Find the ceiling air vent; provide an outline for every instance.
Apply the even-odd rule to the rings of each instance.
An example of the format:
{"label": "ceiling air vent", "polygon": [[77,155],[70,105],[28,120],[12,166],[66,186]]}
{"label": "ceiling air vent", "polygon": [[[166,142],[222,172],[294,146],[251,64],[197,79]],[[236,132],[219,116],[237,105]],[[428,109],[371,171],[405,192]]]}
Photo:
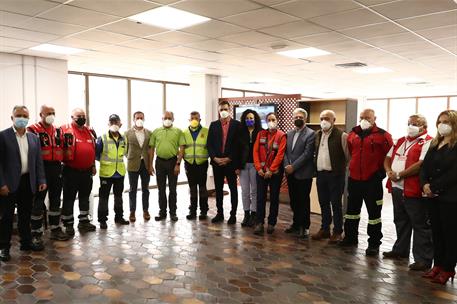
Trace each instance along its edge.
{"label": "ceiling air vent", "polygon": [[416,82],[410,82],[406,83],[406,85],[411,86],[429,85],[430,85],[430,82],[420,81]]}
{"label": "ceiling air vent", "polygon": [[360,62],[349,62],[351,63],[335,64],[335,67],[340,68],[356,68],[363,67],[367,66],[367,64]]}

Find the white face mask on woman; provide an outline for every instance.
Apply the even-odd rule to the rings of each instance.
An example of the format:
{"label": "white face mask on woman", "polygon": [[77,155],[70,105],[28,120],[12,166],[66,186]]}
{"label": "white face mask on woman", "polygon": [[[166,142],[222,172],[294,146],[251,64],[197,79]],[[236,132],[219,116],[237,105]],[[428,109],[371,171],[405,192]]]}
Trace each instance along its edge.
{"label": "white face mask on woman", "polygon": [[446,136],[452,133],[452,128],[449,124],[441,123],[438,126],[438,133],[442,136]]}
{"label": "white face mask on woman", "polygon": [[413,138],[418,136],[420,132],[420,127],[411,125],[408,125],[407,129],[407,133],[408,137],[409,137]]}

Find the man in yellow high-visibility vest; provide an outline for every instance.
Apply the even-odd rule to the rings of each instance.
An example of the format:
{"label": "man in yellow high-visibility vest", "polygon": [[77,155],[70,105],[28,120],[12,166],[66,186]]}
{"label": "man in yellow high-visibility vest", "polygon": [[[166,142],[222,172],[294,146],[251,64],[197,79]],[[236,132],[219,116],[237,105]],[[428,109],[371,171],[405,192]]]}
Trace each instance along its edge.
{"label": "man in yellow high-visibility vest", "polygon": [[100,224],[100,229],[107,229],[108,205],[109,196],[112,186],[114,194],[114,201],[115,223],[128,226],[129,222],[123,218],[123,201],[122,197],[124,186],[124,179],[126,172],[125,166],[123,160],[126,148],[126,139],[120,134],[119,130],[122,125],[120,118],[117,114],[112,114],[109,118],[109,131],[105,134],[97,139],[96,148],[96,158],[100,163],[99,175],[100,177],[99,202],[98,209],[98,220]]}
{"label": "man in yellow high-visibility vest", "polygon": [[206,186],[208,165],[208,153],[207,146],[208,128],[202,126],[199,112],[194,111],[190,113],[190,124],[188,128],[184,129],[179,142],[180,146],[179,159],[184,159],[185,163],[185,169],[190,190],[190,199],[189,214],[186,218],[190,220],[196,219],[198,201],[200,204],[200,211],[199,220],[207,220],[208,202],[208,195]]}

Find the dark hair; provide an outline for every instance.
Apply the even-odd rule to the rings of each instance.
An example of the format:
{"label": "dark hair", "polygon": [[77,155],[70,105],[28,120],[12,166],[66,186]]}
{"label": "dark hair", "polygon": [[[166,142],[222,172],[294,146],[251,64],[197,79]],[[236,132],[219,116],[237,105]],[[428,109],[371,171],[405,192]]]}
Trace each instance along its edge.
{"label": "dark hair", "polygon": [[141,111],[137,111],[133,113],[133,117],[134,119],[137,114],[142,114],[144,117],[144,113]]}
{"label": "dark hair", "polygon": [[268,120],[268,118],[270,115],[274,115],[277,120],[278,118],[278,117],[276,113],[275,112],[271,112],[269,113],[265,116],[265,120]]}
{"label": "dark hair", "polygon": [[201,116],[199,112],[197,111],[192,111],[190,114],[190,116],[197,115]]}
{"label": "dark hair", "polygon": [[246,116],[251,113],[254,115],[254,122],[255,120],[254,126],[254,130],[257,131],[262,130],[261,119],[257,112],[253,110],[249,109],[246,109],[242,114],[240,119],[241,125],[241,127],[243,130],[247,130],[246,121]]}
{"label": "dark hair", "polygon": [[230,103],[228,102],[229,101],[223,100],[219,102],[218,105],[219,106],[226,105],[230,106]]}

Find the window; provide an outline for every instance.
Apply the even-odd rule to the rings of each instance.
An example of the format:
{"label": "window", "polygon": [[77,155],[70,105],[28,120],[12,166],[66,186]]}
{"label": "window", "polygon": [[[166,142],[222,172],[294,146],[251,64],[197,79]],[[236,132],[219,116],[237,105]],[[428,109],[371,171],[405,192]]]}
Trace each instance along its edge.
{"label": "window", "polygon": [[406,135],[407,129],[407,124],[409,116],[416,113],[416,101],[415,97],[410,99],[391,99],[390,102],[389,125],[389,131],[392,135],[393,139],[397,139]]}
{"label": "window", "polygon": [[441,97],[439,98],[419,98],[418,103],[418,113],[423,115],[427,118],[428,126],[428,132],[431,136],[435,135],[437,131],[436,126],[436,121],[439,114],[443,111],[447,109],[447,97]]}
{"label": "window", "polygon": [[162,125],[161,121],[163,112],[163,83],[158,83],[142,81],[132,80],[131,83],[131,111],[132,117],[128,118],[131,120],[133,119],[133,115],[136,111],[140,111],[144,113],[145,117],[145,127],[151,130],[151,131],[158,127]]}
{"label": "window", "polygon": [[359,103],[358,107],[357,120],[361,111],[369,108],[374,110],[377,118],[376,119],[376,123],[379,127],[384,129],[387,130],[388,128],[387,124],[388,112],[388,103],[386,99],[379,99],[375,100],[366,100],[363,102]]}
{"label": "window", "polygon": [[89,116],[90,124],[95,130],[98,135],[105,133],[108,129],[108,119],[111,114],[118,114],[123,124],[121,131],[125,131],[127,128],[127,109],[128,105],[127,86],[127,80],[114,78],[90,76],[89,79],[89,95],[90,100],[89,111]]}
{"label": "window", "polygon": [[234,90],[222,89],[222,98],[235,98],[244,97],[243,91]]}
{"label": "window", "polygon": [[196,109],[192,103],[190,86],[178,85],[170,84],[166,84],[166,110],[173,111],[175,120],[174,126],[182,129],[188,127],[189,121],[188,122],[190,112],[195,111],[201,111],[205,109]]}
{"label": "window", "polygon": [[457,97],[450,97],[449,109],[453,110],[457,110]]}
{"label": "window", "polygon": [[68,106],[69,116],[71,115],[71,111],[76,108],[81,108],[86,110],[85,93],[85,76],[73,74],[68,74]]}

